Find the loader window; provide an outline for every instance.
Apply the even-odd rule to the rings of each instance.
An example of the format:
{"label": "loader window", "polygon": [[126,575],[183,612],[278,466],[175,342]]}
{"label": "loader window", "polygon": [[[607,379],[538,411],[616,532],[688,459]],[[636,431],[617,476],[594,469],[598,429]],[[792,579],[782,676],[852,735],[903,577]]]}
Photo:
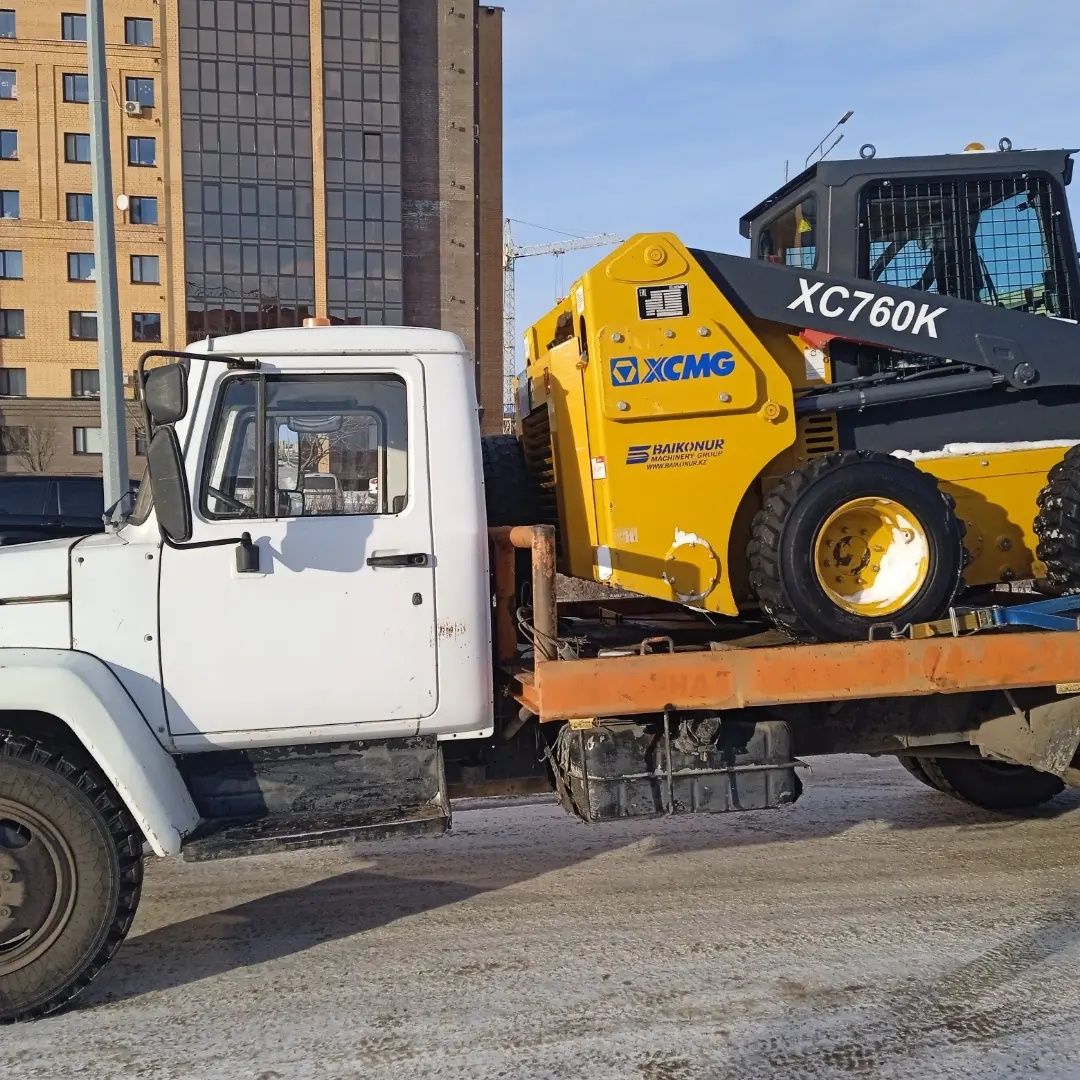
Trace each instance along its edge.
{"label": "loader window", "polygon": [[244,376],[229,378],[221,395],[203,489],[203,509],[209,518],[273,518],[400,513],[408,502],[407,396],[404,381],[393,375],[313,375],[309,376]]}
{"label": "loader window", "polygon": [[861,201],[860,232],[864,242],[860,276],[898,286],[939,293],[1016,310],[1073,317],[1075,298],[1070,295],[1073,278],[1061,233],[1058,186],[1046,176],[1027,175],[934,181],[878,182],[864,190]]}
{"label": "loader window", "polygon": [[771,262],[812,270],[816,262],[817,198],[811,194],[794,207],[780,214],[764,227],[759,238],[759,258]]}

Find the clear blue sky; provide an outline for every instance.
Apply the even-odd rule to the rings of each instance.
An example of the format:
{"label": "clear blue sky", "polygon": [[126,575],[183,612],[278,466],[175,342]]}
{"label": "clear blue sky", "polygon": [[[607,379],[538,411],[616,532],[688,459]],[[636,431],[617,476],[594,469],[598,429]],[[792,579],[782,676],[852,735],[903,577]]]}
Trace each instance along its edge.
{"label": "clear blue sky", "polygon": [[[1041,0],[1037,5],[1001,0],[693,0],[504,0],[505,139],[505,205],[507,215],[576,233],[671,230],[692,245],[741,253],[746,249],[737,228],[739,215],[783,182],[786,158],[797,173],[808,151],[849,107],[856,111],[834,156],[855,156],[861,143],[874,142],[880,156],[958,151],[975,139],[991,147],[1007,135],[1018,148],[1080,146],[1080,4],[1073,0]],[[559,283],[555,258],[519,261],[517,279],[519,332],[553,304]],[[604,253],[592,251],[559,259],[563,288]],[[517,226],[518,243],[543,242],[553,236]],[[1080,179],[1070,193],[1080,201]]]}

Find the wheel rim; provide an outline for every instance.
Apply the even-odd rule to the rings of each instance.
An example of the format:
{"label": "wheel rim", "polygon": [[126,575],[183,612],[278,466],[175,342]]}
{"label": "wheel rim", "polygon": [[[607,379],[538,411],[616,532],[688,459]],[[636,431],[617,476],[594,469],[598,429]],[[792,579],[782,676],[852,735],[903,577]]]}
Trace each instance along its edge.
{"label": "wheel rim", "polygon": [[828,517],[819,530],[814,545],[814,568],[819,584],[833,603],[847,612],[866,617],[881,617],[896,613],[906,606],[925,584],[930,569],[929,544],[926,531],[916,517],[900,503],[884,497],[869,496],[846,501]]}
{"label": "wheel rim", "polygon": [[46,818],[25,805],[0,798],[0,977],[7,976],[32,962],[48,950],[67,925],[75,905],[77,869],[73,853],[57,828]]}

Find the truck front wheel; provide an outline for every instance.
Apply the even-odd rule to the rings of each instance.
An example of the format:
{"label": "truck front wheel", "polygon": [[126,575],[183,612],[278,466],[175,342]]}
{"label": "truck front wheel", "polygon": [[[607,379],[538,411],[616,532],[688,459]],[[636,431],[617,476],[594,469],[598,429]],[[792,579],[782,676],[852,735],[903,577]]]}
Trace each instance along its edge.
{"label": "truck front wheel", "polygon": [[1061,792],[1065,785],[1059,777],[1030,767],[977,758],[939,758],[921,757],[918,761],[930,784],[942,792],[982,808],[997,811],[1014,811],[1034,808],[1048,801]]}
{"label": "truck front wheel", "polygon": [[142,879],[142,835],[105,780],[93,767],[73,763],[35,739],[0,733],[0,1023],[31,1019],[56,1010],[84,989],[107,963],[128,932],[137,907]]}

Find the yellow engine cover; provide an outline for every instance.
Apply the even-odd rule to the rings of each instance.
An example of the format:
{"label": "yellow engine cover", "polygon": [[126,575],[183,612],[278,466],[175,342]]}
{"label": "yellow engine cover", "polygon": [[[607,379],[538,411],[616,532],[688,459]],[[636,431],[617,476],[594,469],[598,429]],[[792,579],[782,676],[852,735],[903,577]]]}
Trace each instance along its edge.
{"label": "yellow engine cover", "polygon": [[733,551],[733,534],[745,517],[746,497],[771,461],[795,443],[792,370],[803,370],[803,356],[795,342],[775,329],[752,328],[674,235],[645,233],[629,240],[575,283],[567,300],[528,330],[526,337],[528,409],[548,409],[565,571],[576,576],[729,615],[737,614],[735,580],[743,576],[743,533]]}

